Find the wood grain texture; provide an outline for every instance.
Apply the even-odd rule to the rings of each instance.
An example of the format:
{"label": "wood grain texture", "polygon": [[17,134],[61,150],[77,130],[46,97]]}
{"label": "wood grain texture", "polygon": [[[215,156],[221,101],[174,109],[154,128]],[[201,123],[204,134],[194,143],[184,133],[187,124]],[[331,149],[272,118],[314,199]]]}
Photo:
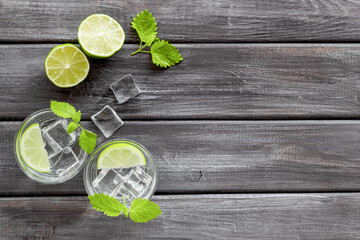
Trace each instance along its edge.
{"label": "wood grain texture", "polygon": [[94,240],[102,239],[113,240],[121,238],[132,239],[264,239],[358,239],[360,235],[360,228],[358,223],[360,219],[360,193],[349,193],[347,194],[277,194],[219,195],[156,196],[152,199],[158,203],[163,213],[159,218],[144,224],[135,224],[122,216],[118,218],[106,217],[92,209],[86,197],[0,198],[0,239],[83,239]]}
{"label": "wood grain texture", "polygon": [[[360,187],[359,175],[360,169],[360,121],[201,121],[125,121],[125,125],[116,132],[111,139],[120,138],[134,139],[144,145],[153,154],[155,163],[158,169],[159,182],[157,193],[260,192],[359,191]],[[13,138],[20,122],[0,122],[0,139],[0,179],[1,185],[0,194],[4,196],[21,195],[71,195],[85,194],[83,183],[82,174],[66,183],[52,186],[47,186],[34,182],[24,175],[16,164],[13,154]],[[99,143],[106,141],[96,128],[91,122],[84,122],[85,126],[99,135]]]}
{"label": "wood grain texture", "polygon": [[[135,44],[125,45],[121,51],[113,57],[106,60],[91,60],[91,68],[88,79],[77,86],[69,89],[62,89],[55,86],[46,78],[43,65],[46,55],[55,45],[48,44],[28,45],[0,45],[0,120],[21,120],[36,110],[48,107],[50,100],[67,101],[82,110],[84,119],[88,119],[106,104],[110,105],[125,119],[267,119],[272,118],[279,119],[300,118],[304,119],[319,118],[360,118],[360,74],[358,70],[360,53],[360,45],[356,44],[194,44],[177,44],[184,58],[183,62],[169,69],[160,69],[151,63],[150,55],[129,55],[138,48]],[[139,96],[122,105],[117,104],[115,97],[108,85],[129,73],[133,75],[142,92]]]}
{"label": "wood grain texture", "polygon": [[131,0],[122,1],[118,0],[78,0],[74,1],[56,0],[52,1],[40,0],[25,1],[21,0],[0,0],[0,41],[11,42],[52,42],[77,41],[77,29],[82,20],[92,13],[105,13],[115,18],[124,28],[127,42],[133,42],[138,41],[136,34],[130,27],[131,20],[136,14],[145,9],[149,9],[154,15],[158,23],[160,37],[174,42],[267,42],[322,41],[330,42],[355,41],[360,41],[360,2],[353,0],[333,0],[329,1],[317,0],[280,0],[274,1],[252,0],[215,0],[165,1],[147,0],[143,1]]}

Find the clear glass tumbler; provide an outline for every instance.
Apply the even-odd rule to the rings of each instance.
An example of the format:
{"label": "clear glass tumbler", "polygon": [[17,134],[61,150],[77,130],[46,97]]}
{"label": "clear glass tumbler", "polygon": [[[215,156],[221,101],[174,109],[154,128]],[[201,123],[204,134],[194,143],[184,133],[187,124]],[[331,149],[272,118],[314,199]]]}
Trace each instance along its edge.
{"label": "clear glass tumbler", "polygon": [[[128,207],[132,201],[137,198],[141,198],[150,199],[155,191],[157,183],[157,173],[153,158],[149,151],[140,144],[134,141],[125,139],[115,139],[107,142],[101,145],[94,150],[84,170],[84,183],[88,195],[93,195],[96,193],[103,193],[115,197],[123,203],[124,198]],[[141,151],[144,156],[146,161],[146,165],[127,168],[120,168],[112,169],[108,168],[98,169],[97,166],[98,158],[104,150],[119,143],[130,145]]]}
{"label": "clear glass tumbler", "polygon": [[[85,160],[88,155],[79,145],[80,128],[68,135],[66,128],[70,120],[61,118],[57,116],[49,109],[44,109],[33,113],[25,119],[15,137],[14,152],[17,163],[23,172],[32,179],[38,182],[46,184],[55,184],[64,182],[72,178],[80,172],[86,162]],[[33,169],[22,154],[21,139],[28,128],[35,125],[39,125],[41,131],[41,135],[48,158],[50,168],[49,171],[38,171]],[[36,161],[36,157],[32,157],[32,161]],[[34,156],[36,156],[36,152],[35,150]]]}

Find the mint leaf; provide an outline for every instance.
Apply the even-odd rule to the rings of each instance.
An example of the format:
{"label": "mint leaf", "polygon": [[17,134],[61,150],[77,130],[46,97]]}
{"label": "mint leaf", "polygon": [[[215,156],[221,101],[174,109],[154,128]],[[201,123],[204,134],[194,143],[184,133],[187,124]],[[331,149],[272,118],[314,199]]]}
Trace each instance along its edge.
{"label": "mint leaf", "polygon": [[154,219],[159,216],[162,212],[157,204],[147,199],[138,198],[134,200],[133,201],[131,205],[130,216],[130,218],[135,222],[146,222],[151,220]]}
{"label": "mint leaf", "polygon": [[67,127],[67,133],[70,134],[76,130],[77,126],[78,125],[74,122],[70,122]]}
{"label": "mint leaf", "polygon": [[95,193],[94,196],[89,195],[88,197],[93,208],[97,210],[98,211],[102,211],[106,215],[112,217],[116,217],[120,215],[122,211],[126,210],[126,209],[123,204],[116,199],[107,195],[102,194],[104,193],[99,194]]}
{"label": "mint leaf", "polygon": [[80,135],[79,140],[80,147],[89,154],[91,154],[96,146],[97,136],[96,134],[89,131],[85,129],[83,129]]}
{"label": "mint leaf", "polygon": [[88,196],[92,207],[98,211],[102,211],[106,215],[112,217],[118,217],[122,211],[125,217],[129,217],[130,213],[130,218],[135,222],[140,223],[149,221],[159,216],[162,212],[157,204],[146,199],[138,198],[134,200],[131,205],[131,210],[125,206],[125,198],[124,201],[124,205],[115,198],[108,195],[104,195],[103,193],[99,194],[95,193],[94,196]]}
{"label": "mint leaf", "polygon": [[155,22],[155,18],[152,15],[148,10],[145,10],[140,13],[134,18],[132,24],[131,22],[131,27],[134,28],[137,32],[141,41],[145,43],[146,43],[147,46],[150,46],[154,40],[157,34],[156,29],[157,31],[157,23]]}
{"label": "mint leaf", "polygon": [[156,41],[152,46],[150,52],[152,55],[152,62],[158,66],[166,68],[176,64],[183,60],[182,56],[181,55],[178,50],[167,41],[162,40],[160,41]]}
{"label": "mint leaf", "polygon": [[158,42],[156,41],[160,41],[160,38],[156,37],[155,36],[153,43]]}
{"label": "mint leaf", "polygon": [[81,118],[81,111],[79,110],[73,114],[72,119],[75,123],[79,123],[79,122]]}
{"label": "mint leaf", "polygon": [[56,115],[63,118],[70,118],[74,115],[76,111],[74,107],[71,105],[67,103],[63,102],[51,101],[50,106],[51,109],[54,113]]}

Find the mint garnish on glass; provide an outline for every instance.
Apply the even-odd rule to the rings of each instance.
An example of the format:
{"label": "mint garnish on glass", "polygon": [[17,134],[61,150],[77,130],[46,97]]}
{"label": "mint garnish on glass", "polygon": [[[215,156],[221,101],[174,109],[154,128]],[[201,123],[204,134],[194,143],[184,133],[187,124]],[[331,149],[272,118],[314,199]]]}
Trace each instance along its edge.
{"label": "mint garnish on glass", "polygon": [[[139,36],[141,42],[138,50],[131,54],[132,55],[139,53],[151,53],[153,63],[158,66],[166,68],[174,65],[178,63],[183,60],[181,55],[178,50],[167,41],[158,39],[156,36],[157,34],[157,24],[154,17],[152,15],[147,9],[138,14],[133,20],[131,24],[132,28],[136,30]],[[143,48],[152,46],[151,47],[150,51],[144,51]]]}
{"label": "mint garnish on glass", "polygon": [[89,131],[83,128],[80,124],[81,116],[81,112],[80,110],[76,111],[76,109],[71,105],[65,102],[63,102],[51,101],[50,106],[50,107],[54,114],[60,117],[65,118],[71,118],[72,120],[73,121],[68,124],[67,129],[68,134],[69,134],[75,131],[78,127],[82,129],[81,133],[79,137],[79,144],[81,148],[89,154],[91,154],[96,146],[97,136],[96,134]]}
{"label": "mint garnish on glass", "polygon": [[122,211],[125,217],[129,217],[135,222],[140,223],[147,222],[159,216],[162,212],[157,204],[147,199],[139,198],[133,200],[131,204],[131,209],[126,207],[125,197],[124,200],[124,204],[123,204],[115,198],[108,195],[101,194],[95,193],[93,196],[89,195],[88,197],[93,208],[99,211],[104,212],[105,215],[112,217],[118,217]]}

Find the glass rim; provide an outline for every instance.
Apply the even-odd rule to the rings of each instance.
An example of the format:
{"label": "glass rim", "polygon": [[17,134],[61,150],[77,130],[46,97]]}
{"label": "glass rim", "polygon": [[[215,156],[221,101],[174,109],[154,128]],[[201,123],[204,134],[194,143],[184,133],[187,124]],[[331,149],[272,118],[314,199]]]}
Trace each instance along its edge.
{"label": "glass rim", "polygon": [[154,178],[154,180],[149,189],[150,189],[149,193],[144,196],[143,198],[148,199],[150,199],[154,194],[156,190],[158,181],[157,170],[157,168],[154,162],[152,154],[151,154],[147,148],[146,148],[141,144],[133,140],[124,138],[117,138],[105,142],[100,145],[96,147],[92,154],[89,157],[86,166],[84,167],[83,176],[84,183],[85,189],[88,195],[92,195],[96,193],[94,190],[90,181],[90,172],[91,164],[94,159],[94,157],[100,150],[102,151],[108,146],[111,144],[121,142],[128,142],[133,144],[140,148],[140,150],[144,151],[149,157],[149,159],[147,159],[147,165],[149,161],[152,167],[153,167],[154,173],[153,180]]}
{"label": "glass rim", "polygon": [[80,165],[76,167],[76,171],[72,171],[62,176],[55,176],[52,178],[42,178],[32,172],[37,170],[29,170],[30,167],[25,163],[21,156],[20,151],[20,140],[22,135],[27,128],[25,128],[26,124],[30,121],[35,117],[42,114],[47,114],[51,113],[54,114],[55,119],[61,118],[53,113],[50,108],[41,109],[36,111],[32,113],[23,121],[21,125],[18,129],[15,135],[14,144],[14,153],[15,159],[18,165],[23,172],[31,179],[40,183],[47,184],[57,184],[65,182],[71,179],[77,175],[83,168],[85,164],[88,157],[88,153]]}

